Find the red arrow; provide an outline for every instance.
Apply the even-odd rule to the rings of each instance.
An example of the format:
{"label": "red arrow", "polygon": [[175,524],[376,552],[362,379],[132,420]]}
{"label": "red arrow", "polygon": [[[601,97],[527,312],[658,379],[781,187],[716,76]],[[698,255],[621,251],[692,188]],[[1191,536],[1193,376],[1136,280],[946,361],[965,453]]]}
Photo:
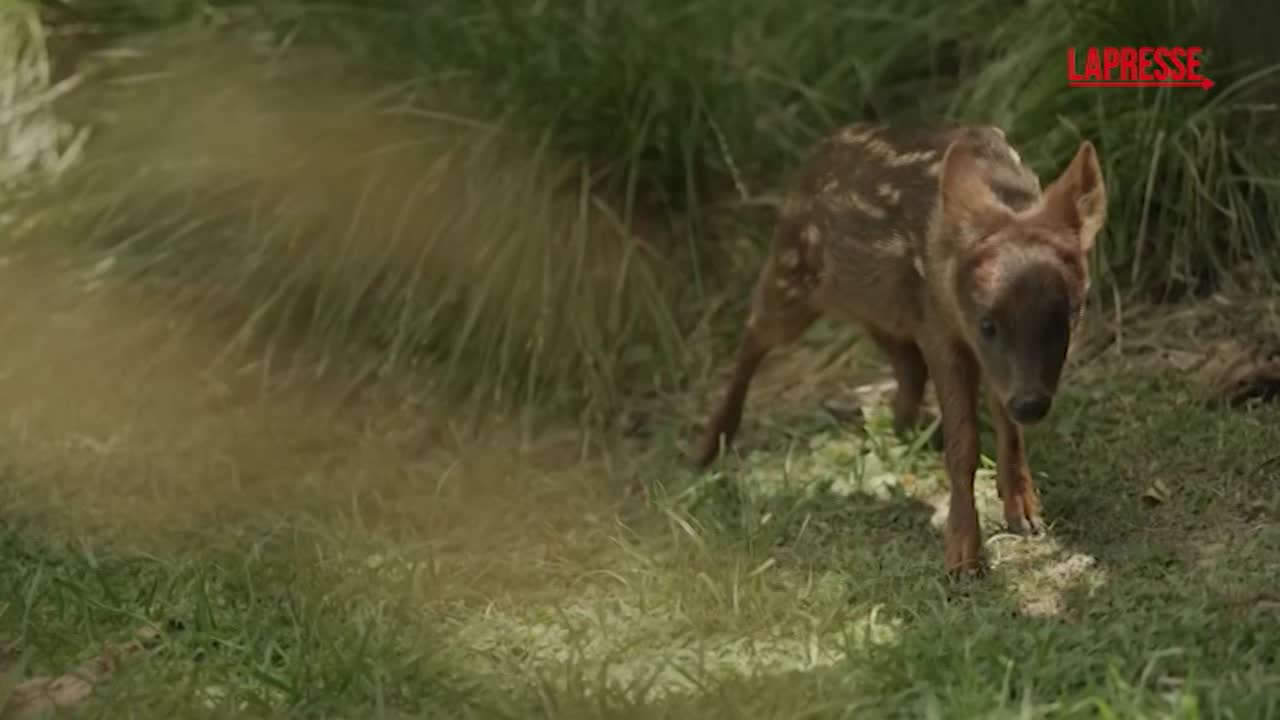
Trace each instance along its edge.
{"label": "red arrow", "polygon": [[1208,91],[1215,83],[1207,77],[1196,81],[1069,81],[1069,87],[1092,87],[1096,88],[1109,87],[1125,88],[1142,87],[1174,87],[1193,88],[1198,87]]}

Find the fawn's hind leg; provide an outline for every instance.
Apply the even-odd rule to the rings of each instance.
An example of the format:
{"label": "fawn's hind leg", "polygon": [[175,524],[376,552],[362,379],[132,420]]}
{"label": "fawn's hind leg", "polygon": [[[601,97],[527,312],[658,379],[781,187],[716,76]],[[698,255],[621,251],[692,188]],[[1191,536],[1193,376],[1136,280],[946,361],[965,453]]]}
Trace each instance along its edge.
{"label": "fawn's hind leg", "polygon": [[[897,384],[897,388],[893,402],[894,430],[900,436],[904,437],[911,431],[917,429],[920,423],[920,410],[929,376],[929,370],[920,347],[914,341],[900,339],[876,329],[867,327],[866,331],[868,335],[889,359]],[[930,445],[937,451],[944,445],[940,426],[930,439]]]}
{"label": "fawn's hind leg", "polygon": [[775,348],[795,341],[812,325],[819,315],[810,302],[807,280],[797,267],[780,267],[776,259],[771,259],[761,272],[753,293],[750,313],[739,346],[733,374],[726,394],[707,427],[700,446],[697,462],[700,467],[706,467],[731,445],[740,424],[751,381],[766,355]]}

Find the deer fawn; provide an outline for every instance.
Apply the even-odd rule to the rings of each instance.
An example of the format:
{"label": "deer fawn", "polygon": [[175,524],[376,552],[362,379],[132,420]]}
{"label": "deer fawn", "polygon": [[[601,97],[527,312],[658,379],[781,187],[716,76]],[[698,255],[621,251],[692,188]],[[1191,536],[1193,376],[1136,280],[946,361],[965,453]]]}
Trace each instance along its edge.
{"label": "deer fawn", "polygon": [[889,359],[898,385],[893,402],[894,428],[902,434],[918,425],[925,383],[932,377],[941,411],[943,452],[950,486],[950,503],[945,540],[945,566],[950,572],[975,574],[982,570],[980,531],[972,486],[979,459],[978,396],[982,379],[997,433],[997,484],[1008,529],[1024,535],[1044,531],[1039,500],[1028,464],[1022,429],[1048,415],[1089,286],[1088,256],[1105,221],[1107,197],[1097,153],[1089,140],[1081,143],[1068,167],[1044,190],[999,129],[991,126],[915,130],[855,123],[829,136],[796,175],[782,209],[769,258],[758,277],[731,384],[703,439],[698,463],[705,468],[730,444],[738,428],[751,379],[768,352],[799,338],[820,315],[858,324]]}

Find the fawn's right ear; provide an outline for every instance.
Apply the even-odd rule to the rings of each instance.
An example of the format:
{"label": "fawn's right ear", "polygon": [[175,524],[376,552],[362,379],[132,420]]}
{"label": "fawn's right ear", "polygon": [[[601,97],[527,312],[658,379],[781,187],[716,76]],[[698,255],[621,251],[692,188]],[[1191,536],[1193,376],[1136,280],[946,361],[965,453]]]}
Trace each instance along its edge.
{"label": "fawn's right ear", "polygon": [[1079,146],[1072,160],[1062,173],[1044,192],[1041,214],[1078,233],[1082,250],[1087,253],[1092,249],[1096,237],[1105,222],[1107,213],[1107,190],[1095,146],[1089,141],[1084,139]]}
{"label": "fawn's right ear", "polygon": [[971,147],[957,140],[948,147],[941,162],[940,193],[941,216],[951,238],[965,244],[974,242],[988,235],[1013,218],[1013,212],[1001,203],[989,186],[982,171],[980,160]]}

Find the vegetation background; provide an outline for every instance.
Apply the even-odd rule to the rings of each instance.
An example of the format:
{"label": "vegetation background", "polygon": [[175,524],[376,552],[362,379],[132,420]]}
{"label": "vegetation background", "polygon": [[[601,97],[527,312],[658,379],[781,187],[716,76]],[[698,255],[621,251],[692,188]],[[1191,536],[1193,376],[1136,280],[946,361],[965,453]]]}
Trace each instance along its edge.
{"label": "vegetation background", "polygon": [[[546,231],[540,243],[511,242],[513,227],[491,227],[462,239],[454,224],[502,200],[494,193],[469,196],[449,209],[457,217],[439,221],[442,244],[483,257],[489,281],[467,277],[380,291],[366,278],[327,298],[323,332],[371,332],[406,357],[420,350],[444,359],[459,385],[488,394],[590,406],[600,420],[617,412],[618,388],[635,386],[631,373],[665,388],[683,387],[706,371],[683,351],[692,334],[714,328],[717,337],[739,322],[747,274],[768,238],[768,210],[788,171],[824,132],[852,120],[991,122],[1005,127],[1037,172],[1056,173],[1083,137],[1099,145],[1112,188],[1113,220],[1097,261],[1097,298],[1109,303],[1119,295],[1166,299],[1210,293],[1248,266],[1254,282],[1274,282],[1280,170],[1273,99],[1276,73],[1254,28],[1267,27],[1266,6],[1245,3],[985,0],[793,4],[777,1],[495,3],[328,0],[260,3],[177,0],[99,0],[46,4],[48,15],[77,28],[79,45],[143,31],[259,13],[279,53],[306,45],[340,50],[343,68],[366,74],[388,102],[486,128],[485,146],[501,135],[536,148],[535,168],[506,191],[531,198],[525,212]],[[1093,45],[1170,45],[1206,47],[1216,87],[1207,92],[1153,89],[1119,93],[1065,88],[1065,47]],[[366,268],[372,278],[402,258],[391,252]],[[354,323],[356,312],[406,321]],[[576,208],[552,220],[548,202]],[[412,296],[417,310],[395,307]]]}
{"label": "vegetation background", "polygon": [[[1280,544],[1275,407],[1206,408],[1191,369],[1226,365],[1252,389],[1280,386],[1275,299],[1280,268],[1280,52],[1280,6],[1236,0],[629,0],[0,0],[0,212],[3,330],[11,350],[0,373],[7,466],[0,538],[0,625],[1,671],[13,678],[0,718],[21,717],[52,695],[105,718],[124,705],[155,716],[459,717],[1057,717],[1267,717],[1280,712],[1273,562]],[[1111,196],[1077,380],[1032,452],[1056,526],[1053,539],[997,552],[996,579],[960,599],[936,577],[939,467],[920,444],[894,441],[876,407],[884,368],[851,328],[819,326],[754,389],[744,457],[703,478],[688,470],[683,455],[723,376],[787,174],[820,136],[849,121],[998,123],[1042,178],[1058,173],[1085,137],[1098,145]],[[1065,48],[1109,45],[1201,45],[1213,89],[1067,89]],[[127,672],[109,684],[39,685],[142,626],[145,660],[96,660]]]}

